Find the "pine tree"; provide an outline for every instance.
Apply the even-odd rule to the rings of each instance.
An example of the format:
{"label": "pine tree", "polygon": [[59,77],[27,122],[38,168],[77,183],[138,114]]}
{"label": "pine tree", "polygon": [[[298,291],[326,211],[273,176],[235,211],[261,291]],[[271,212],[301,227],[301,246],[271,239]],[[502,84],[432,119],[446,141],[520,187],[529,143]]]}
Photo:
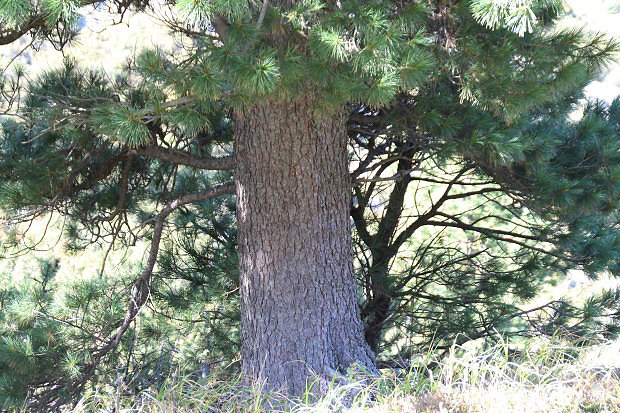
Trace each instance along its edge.
{"label": "pine tree", "polygon": [[[89,380],[96,365],[118,345],[148,298],[165,225],[172,213],[223,195],[236,193],[243,372],[249,380],[264,380],[272,387],[301,393],[311,372],[328,379],[356,365],[374,374],[374,351],[394,308],[406,309],[425,285],[424,274],[433,274],[432,328],[452,331],[475,320],[478,314],[492,314],[495,325],[513,314],[488,299],[493,295],[531,296],[535,280],[544,279],[545,270],[577,263],[596,271],[617,266],[617,107],[590,106],[583,121],[575,126],[565,119],[582,96],[582,90],[618,49],[615,42],[578,31],[557,31],[551,26],[562,11],[557,1],[496,2],[492,1],[237,1],[177,0],[169,25],[194,41],[182,54],[169,55],[159,50],[142,51],[126,75],[113,81],[72,61],[28,84],[21,72],[3,79],[2,92],[7,103],[22,97],[18,113],[23,121],[3,126],[0,204],[18,221],[35,217],[45,211],[57,211],[71,218],[71,234],[77,243],[108,236],[131,245],[136,238],[134,218],[153,228],[147,264],[134,281],[127,310],[88,361],[81,375]],[[30,34],[62,47],[75,38],[78,7],[96,2],[71,0],[13,0],[0,4],[0,45]],[[459,229],[475,235],[481,253],[418,241],[419,258],[398,278],[388,269],[416,231],[431,226]],[[450,201],[497,192],[501,215],[489,217],[490,227],[440,209]],[[402,231],[404,200],[411,183],[424,181],[444,185],[445,192]],[[361,246],[371,254],[364,284],[367,299],[359,314],[350,229],[351,214]],[[378,224],[372,223],[374,193],[391,165],[397,170]],[[110,1],[110,12],[150,7],[148,2]],[[506,261],[492,258],[507,246],[524,248]],[[415,170],[438,171],[417,178]],[[514,222],[526,222],[522,231],[513,229]]]}

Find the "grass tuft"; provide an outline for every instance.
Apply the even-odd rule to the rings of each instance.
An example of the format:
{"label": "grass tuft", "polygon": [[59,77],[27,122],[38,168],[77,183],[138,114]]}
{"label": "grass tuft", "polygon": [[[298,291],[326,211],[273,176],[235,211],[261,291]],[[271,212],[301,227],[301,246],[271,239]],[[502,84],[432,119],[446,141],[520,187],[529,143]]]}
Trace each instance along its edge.
{"label": "grass tuft", "polygon": [[196,381],[183,377],[171,378],[158,388],[148,389],[134,395],[128,394],[128,386],[117,386],[106,392],[91,391],[85,395],[75,408],[64,410],[75,412],[159,413],[170,412],[349,412],[562,412],[620,412],[620,343],[609,343],[591,347],[575,348],[556,339],[536,339],[530,340],[517,351],[503,342],[481,351],[461,346],[454,346],[441,357],[430,353],[416,357],[406,368],[384,370],[382,376],[370,382],[351,378],[344,384],[314,382],[309,388],[316,388],[319,383],[323,391],[321,396],[310,390],[300,397],[294,398],[278,392],[270,392],[259,386],[251,387],[243,386],[237,376],[226,380],[212,378]]}

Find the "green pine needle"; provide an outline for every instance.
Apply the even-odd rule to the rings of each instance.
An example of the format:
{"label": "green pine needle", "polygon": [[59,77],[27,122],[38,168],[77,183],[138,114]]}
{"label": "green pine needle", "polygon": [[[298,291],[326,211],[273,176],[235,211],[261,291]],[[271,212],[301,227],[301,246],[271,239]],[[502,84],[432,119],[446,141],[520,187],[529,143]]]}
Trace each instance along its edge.
{"label": "green pine needle", "polygon": [[91,122],[100,133],[116,141],[126,144],[130,147],[134,148],[150,143],[151,135],[147,126],[143,120],[143,116],[139,111],[123,106],[103,106],[93,111]]}

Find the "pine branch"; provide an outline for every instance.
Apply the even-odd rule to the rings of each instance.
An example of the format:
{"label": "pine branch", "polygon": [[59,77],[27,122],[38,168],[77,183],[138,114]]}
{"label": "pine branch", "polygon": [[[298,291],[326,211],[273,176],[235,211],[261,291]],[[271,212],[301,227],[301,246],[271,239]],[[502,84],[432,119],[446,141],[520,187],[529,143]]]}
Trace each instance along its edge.
{"label": "pine branch", "polygon": [[[31,31],[37,32],[43,30],[48,27],[46,15],[42,12],[32,16],[28,21],[19,28],[11,29],[6,29],[0,30],[0,45],[7,45],[19,39],[27,33]],[[81,7],[92,5],[101,2],[101,0],[81,0]]]}
{"label": "pine branch", "polygon": [[182,165],[190,166],[198,169],[211,170],[229,170],[234,169],[234,161],[232,156],[223,157],[221,158],[206,156],[201,157],[188,153],[188,152],[164,148],[159,146],[149,146],[140,148],[135,151],[141,155],[159,159],[169,162]]}
{"label": "pine branch", "polygon": [[82,378],[78,390],[78,394],[82,390],[87,381],[94,375],[97,366],[104,357],[118,346],[123,336],[129,328],[141,309],[146,303],[150,295],[150,284],[151,278],[157,259],[164,227],[167,217],[174,211],[179,208],[192,203],[203,201],[225,194],[233,194],[235,189],[235,183],[227,183],[215,187],[209,190],[193,194],[186,195],[169,202],[157,215],[151,244],[146,265],[133,285],[131,289],[131,298],[124,318],[113,337],[108,340],[107,344],[96,353],[88,370]]}

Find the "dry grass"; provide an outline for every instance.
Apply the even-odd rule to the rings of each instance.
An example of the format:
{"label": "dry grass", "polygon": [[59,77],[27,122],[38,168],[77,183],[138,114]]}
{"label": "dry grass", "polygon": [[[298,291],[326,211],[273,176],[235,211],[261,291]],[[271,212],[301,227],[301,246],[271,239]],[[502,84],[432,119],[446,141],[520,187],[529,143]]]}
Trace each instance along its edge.
{"label": "dry grass", "polygon": [[[121,387],[111,388],[108,393],[94,392],[86,395],[72,411],[77,412],[158,413],[171,412],[344,412],[605,412],[620,412],[620,373],[617,342],[581,349],[567,346],[556,340],[531,340],[517,355],[502,343],[484,351],[477,351],[462,347],[454,347],[440,362],[429,355],[420,355],[408,369],[385,371],[381,378],[368,381],[351,379],[347,385],[329,385],[322,396],[317,397],[310,391],[302,397],[294,399],[281,394],[264,392],[260,389],[241,386],[236,378],[228,382],[211,380],[200,383],[185,379],[172,379],[159,389],[150,389],[132,397],[122,395]],[[438,361],[434,369],[428,369],[429,362]]]}

